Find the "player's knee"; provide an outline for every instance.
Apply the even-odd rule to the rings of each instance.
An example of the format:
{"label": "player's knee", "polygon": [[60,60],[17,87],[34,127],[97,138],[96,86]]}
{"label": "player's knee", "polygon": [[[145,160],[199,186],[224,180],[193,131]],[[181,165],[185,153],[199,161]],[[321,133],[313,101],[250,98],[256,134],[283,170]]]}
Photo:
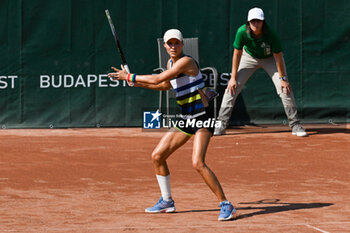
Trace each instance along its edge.
{"label": "player's knee", "polygon": [[153,152],[152,155],[152,159],[153,163],[159,164],[160,163],[164,161],[162,154],[158,152]]}
{"label": "player's knee", "polygon": [[205,167],[205,166],[204,162],[200,161],[192,161],[192,165],[195,170],[199,172],[201,172]]}

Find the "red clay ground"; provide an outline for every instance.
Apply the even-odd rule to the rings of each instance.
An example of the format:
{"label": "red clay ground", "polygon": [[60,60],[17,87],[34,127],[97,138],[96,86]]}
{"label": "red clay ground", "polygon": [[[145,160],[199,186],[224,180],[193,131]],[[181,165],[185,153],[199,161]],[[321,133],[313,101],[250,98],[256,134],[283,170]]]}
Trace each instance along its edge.
{"label": "red clay ground", "polygon": [[217,222],[219,210],[216,198],[191,166],[192,140],[168,159],[171,171],[172,191],[176,203],[177,213],[169,214],[144,214],[144,208],[154,205],[160,195],[150,158],[151,153],[163,133],[146,133],[137,128],[84,129],[0,130],[0,232],[316,232],[350,232],[350,134],[345,125],[335,126],[309,125],[308,129],[309,137],[301,138],[292,135],[287,127],[245,127],[228,130],[228,136],[213,137],[208,150],[207,162],[219,178],[227,196],[236,206],[239,212],[238,218],[228,222]]}

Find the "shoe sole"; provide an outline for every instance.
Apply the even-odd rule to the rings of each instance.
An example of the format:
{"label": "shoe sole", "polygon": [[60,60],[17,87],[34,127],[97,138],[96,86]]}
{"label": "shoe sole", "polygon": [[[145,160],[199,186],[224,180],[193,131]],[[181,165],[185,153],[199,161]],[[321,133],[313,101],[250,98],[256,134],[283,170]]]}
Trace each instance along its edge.
{"label": "shoe sole", "polygon": [[168,207],[170,208],[166,208],[161,210],[151,211],[146,209],[145,212],[148,213],[171,213],[176,211],[176,208],[174,207]]}
{"label": "shoe sole", "polygon": [[308,136],[306,132],[304,133],[298,133],[300,134],[296,133],[292,132],[294,133],[291,134],[299,137],[304,137]]}
{"label": "shoe sole", "polygon": [[219,136],[226,135],[226,132],[215,133],[215,131],[213,135],[215,136]]}
{"label": "shoe sole", "polygon": [[225,218],[218,218],[218,221],[225,221],[229,220],[233,218],[237,215],[237,211],[235,208],[231,213],[229,217]]}

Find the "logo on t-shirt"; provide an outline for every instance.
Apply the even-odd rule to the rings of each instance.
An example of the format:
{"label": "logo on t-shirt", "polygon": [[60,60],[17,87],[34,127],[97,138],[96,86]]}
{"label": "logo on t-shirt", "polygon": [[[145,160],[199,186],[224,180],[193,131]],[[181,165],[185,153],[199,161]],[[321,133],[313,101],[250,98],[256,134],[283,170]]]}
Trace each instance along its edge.
{"label": "logo on t-shirt", "polygon": [[267,44],[264,42],[261,44],[261,48],[265,49],[264,50],[264,54],[266,55],[270,55],[271,53],[271,46]]}

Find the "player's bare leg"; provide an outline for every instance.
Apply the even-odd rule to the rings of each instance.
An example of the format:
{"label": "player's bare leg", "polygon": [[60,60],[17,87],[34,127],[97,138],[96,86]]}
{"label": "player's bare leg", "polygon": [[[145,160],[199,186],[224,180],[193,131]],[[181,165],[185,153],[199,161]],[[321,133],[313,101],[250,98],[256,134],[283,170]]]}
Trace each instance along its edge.
{"label": "player's bare leg", "polygon": [[210,132],[206,129],[202,129],[198,131],[197,131],[194,138],[192,161],[193,166],[198,172],[202,177],[206,183],[213,192],[217,197],[220,202],[227,200],[224,193],[222,188],[216,176],[206,164],[205,161],[205,157],[207,149],[211,136],[211,132]]}
{"label": "player's bare leg", "polygon": [[191,138],[184,133],[177,131],[172,131],[174,132],[169,132],[164,135],[152,154],[152,159],[161,193],[162,195],[158,202],[152,207],[146,209],[145,212],[152,213],[157,213],[172,212],[176,211],[175,205],[171,195],[170,174],[166,161],[167,158],[177,149],[187,142]]}
{"label": "player's bare leg", "polygon": [[233,206],[226,198],[222,188],[216,176],[206,164],[205,161],[205,157],[208,145],[211,137],[211,133],[206,129],[200,129],[196,134],[194,140],[192,159],[193,166],[199,173],[203,178],[209,187],[217,197],[220,202],[220,206],[221,208],[220,213],[218,219],[219,221],[223,221],[231,219],[234,217],[237,211]]}
{"label": "player's bare leg", "polygon": [[191,137],[179,131],[174,131],[172,132],[167,132],[162,138],[154,150],[152,154],[152,159],[156,174],[158,175],[165,176],[169,175],[169,170],[167,165],[166,160],[170,155],[180,147],[186,143],[190,138]]}

